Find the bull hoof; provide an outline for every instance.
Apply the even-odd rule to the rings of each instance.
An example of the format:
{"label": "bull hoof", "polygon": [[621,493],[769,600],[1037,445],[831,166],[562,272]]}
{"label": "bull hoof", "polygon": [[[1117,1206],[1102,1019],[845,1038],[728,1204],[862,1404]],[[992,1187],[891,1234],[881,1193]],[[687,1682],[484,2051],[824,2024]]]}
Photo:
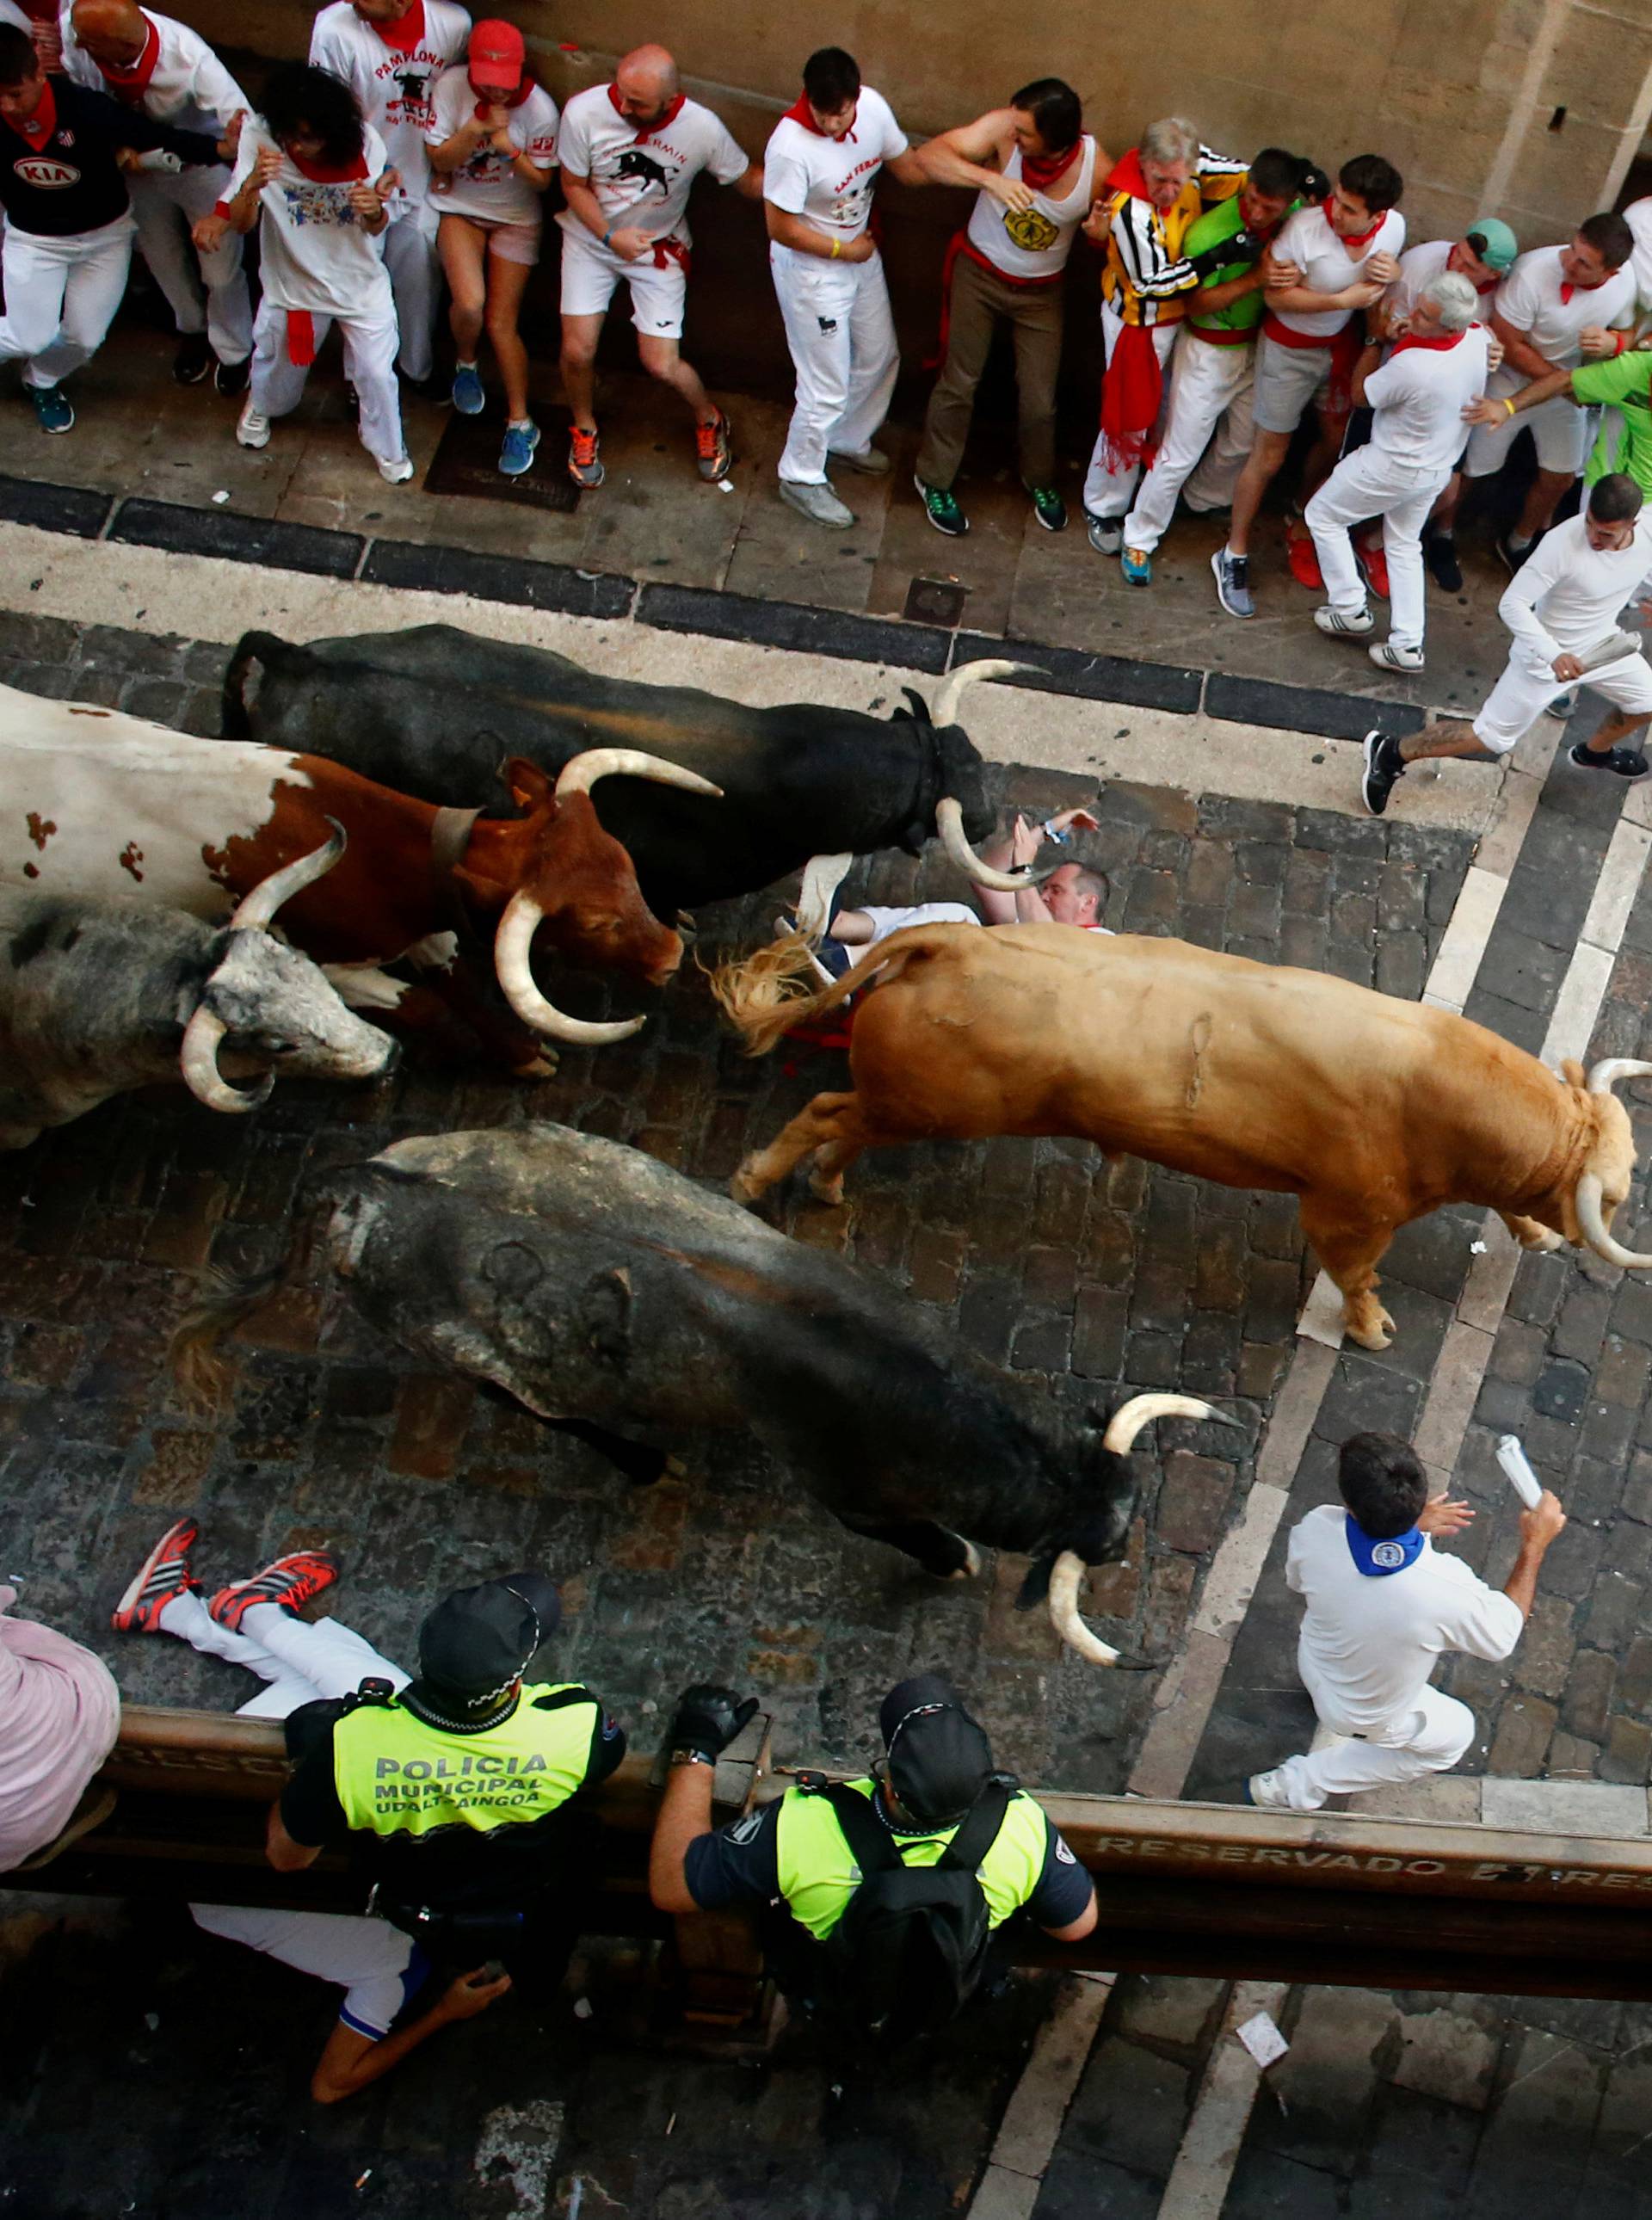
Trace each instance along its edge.
{"label": "bull hoof", "polygon": [[841,1207],[845,1200],[843,1175],[826,1178],[817,1173],[812,1173],[807,1182],[810,1192],[819,1201],[831,1207]]}
{"label": "bull hoof", "polygon": [[1549,1253],[1568,1246],[1562,1235],[1549,1228],[1541,1228],[1535,1238],[1522,1240],[1522,1248],[1540,1253]]}
{"label": "bull hoof", "polygon": [[973,1544],[965,1540],[963,1544],[966,1553],[966,1562],[963,1566],[954,1569],[944,1576],[950,1581],[966,1581],[978,1578],[982,1568],[982,1560]]}
{"label": "bull hoof", "polygon": [[751,1172],[747,1163],[743,1163],[731,1179],[728,1190],[731,1199],[747,1206],[756,1205],[764,1192],[764,1183]]}
{"label": "bull hoof", "polygon": [[1349,1338],[1365,1349],[1378,1352],[1384,1350],[1391,1344],[1394,1331],[1393,1322],[1390,1315],[1379,1306],[1373,1306],[1370,1311],[1364,1313],[1357,1321],[1345,1314],[1344,1325]]}
{"label": "bull hoof", "polygon": [[554,1076],[557,1069],[557,1057],[553,1051],[541,1051],[523,1063],[512,1067],[511,1076],[521,1080],[533,1081]]}

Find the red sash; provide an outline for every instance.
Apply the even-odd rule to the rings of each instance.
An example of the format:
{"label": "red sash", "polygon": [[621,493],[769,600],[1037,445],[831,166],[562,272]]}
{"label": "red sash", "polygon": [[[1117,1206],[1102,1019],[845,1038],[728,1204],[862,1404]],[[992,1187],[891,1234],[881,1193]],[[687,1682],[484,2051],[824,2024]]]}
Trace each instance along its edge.
{"label": "red sash", "polygon": [[[328,165],[296,155],[288,149],[287,158],[308,181],[322,184],[350,184],[367,181],[368,171],[364,152],[359,153],[347,165]],[[306,309],[286,310],[286,346],[290,361],[295,367],[308,368],[315,359],[316,342],[313,314]],[[422,0],[414,0],[420,11],[422,19]]]}
{"label": "red sash", "polygon": [[[1113,472],[1151,466],[1157,448],[1154,433],[1163,400],[1163,377],[1150,327],[1121,320],[1118,336],[1103,378],[1100,420],[1106,466]],[[1116,165],[1106,182],[1107,193],[1122,192],[1150,203],[1151,198],[1141,165],[1138,148],[1131,148]]]}
{"label": "red sash", "polygon": [[1001,270],[969,239],[967,232],[961,229],[951,236],[947,247],[941,276],[941,308],[938,335],[935,352],[923,361],[925,370],[938,370],[944,360],[950,342],[951,287],[959,258],[969,259],[1002,284],[1018,290],[1042,290],[1063,284],[1064,270],[1032,278],[1013,276]]}
{"label": "red sash", "polygon": [[135,61],[128,65],[97,64],[99,72],[112,95],[129,105],[138,105],[148,87],[159,59],[160,41],[158,27],[146,16],[146,35],[144,48]]}
{"label": "red sash", "polygon": [[1362,330],[1352,310],[1337,333],[1328,338],[1303,334],[1282,323],[1272,309],[1264,310],[1262,331],[1281,346],[1297,350],[1325,349],[1329,352],[1330,392],[1327,408],[1332,415],[1347,415],[1352,406],[1352,375],[1364,345]]}

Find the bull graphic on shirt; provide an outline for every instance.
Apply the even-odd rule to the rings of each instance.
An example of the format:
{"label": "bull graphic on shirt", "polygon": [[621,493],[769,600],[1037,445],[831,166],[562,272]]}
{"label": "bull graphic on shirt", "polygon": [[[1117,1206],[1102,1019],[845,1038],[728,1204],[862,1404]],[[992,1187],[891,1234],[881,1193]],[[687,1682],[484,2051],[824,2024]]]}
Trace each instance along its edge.
{"label": "bull graphic on shirt", "polygon": [[639,181],[643,187],[643,197],[648,190],[657,186],[664,197],[668,196],[673,181],[671,172],[650,155],[635,147],[625,149],[619,156],[614,173],[615,180]]}
{"label": "bull graphic on shirt", "polygon": [[430,81],[431,71],[427,70],[403,70],[395,73],[393,82],[400,90],[403,109],[410,113],[424,113],[427,109],[427,89]]}

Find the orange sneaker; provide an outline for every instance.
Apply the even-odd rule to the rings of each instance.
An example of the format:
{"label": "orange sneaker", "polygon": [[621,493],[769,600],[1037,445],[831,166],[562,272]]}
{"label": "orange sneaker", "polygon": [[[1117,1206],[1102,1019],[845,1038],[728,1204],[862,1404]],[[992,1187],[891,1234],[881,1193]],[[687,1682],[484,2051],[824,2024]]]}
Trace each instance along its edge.
{"label": "orange sneaker", "polygon": [[715,482],[726,476],[732,459],[731,422],[720,408],[712,421],[696,426],[697,467],[701,478]]}
{"label": "orange sneaker", "polygon": [[1323,591],[1325,583],[1313,541],[1310,534],[1305,532],[1299,535],[1287,534],[1286,552],[1291,573],[1299,583],[1309,590]]}
{"label": "orange sneaker", "polygon": [[583,490],[594,490],[602,485],[607,473],[600,458],[600,438],[596,431],[587,431],[576,425],[571,427],[568,468],[572,481]]}
{"label": "orange sneaker", "polygon": [[335,1581],[340,1569],[337,1560],[327,1552],[302,1551],[278,1558],[253,1575],[224,1587],[211,1598],[206,1607],[214,1621],[233,1631],[240,1631],[245,1613],[257,1604],[274,1604],[293,1615]]}
{"label": "orange sneaker", "polygon": [[175,1522],[152,1549],[119,1600],[110,1618],[116,1631],[144,1632],[157,1631],[160,1614],[166,1605],[178,1596],[199,1590],[200,1582],[192,1576],[189,1553],[198,1535],[196,1521],[186,1517]]}

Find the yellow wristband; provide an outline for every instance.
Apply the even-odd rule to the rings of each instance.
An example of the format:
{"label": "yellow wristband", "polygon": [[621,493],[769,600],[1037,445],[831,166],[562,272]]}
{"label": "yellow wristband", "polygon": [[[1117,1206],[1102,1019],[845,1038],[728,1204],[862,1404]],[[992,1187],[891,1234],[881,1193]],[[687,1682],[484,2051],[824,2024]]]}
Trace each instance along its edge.
{"label": "yellow wristband", "polygon": [[1505,396],[1505,405],[1509,416],[1512,417],[1517,412],[1514,398]]}
{"label": "yellow wristband", "polygon": [[841,243],[839,239],[834,235],[832,240],[831,259],[838,259],[840,253]]}

